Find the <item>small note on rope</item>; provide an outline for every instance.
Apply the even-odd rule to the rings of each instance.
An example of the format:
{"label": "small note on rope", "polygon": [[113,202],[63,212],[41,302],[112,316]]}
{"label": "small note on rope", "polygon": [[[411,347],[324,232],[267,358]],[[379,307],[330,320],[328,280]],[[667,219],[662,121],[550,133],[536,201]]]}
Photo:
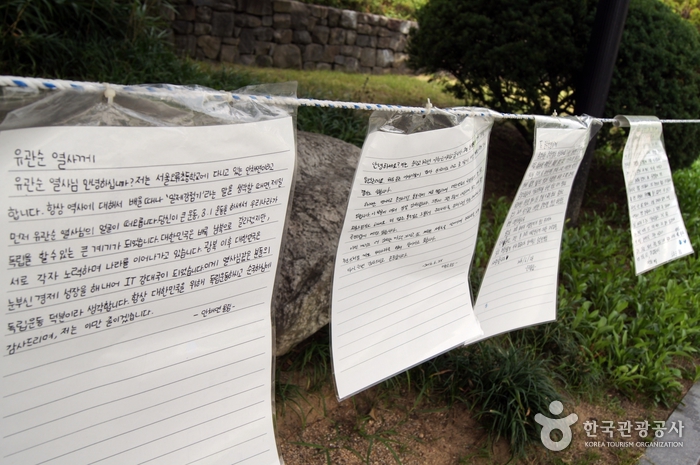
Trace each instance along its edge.
{"label": "small note on rope", "polygon": [[[374,131],[366,139],[354,182],[337,253],[333,286],[331,326],[333,363],[338,397],[344,399],[411,367],[479,336],[482,332],[473,312],[468,276],[476,241],[482,201],[488,139],[493,120],[487,117],[468,117],[455,126],[409,134]],[[420,122],[421,115],[404,116]]]}
{"label": "small note on rope", "polygon": [[7,260],[2,268],[3,300],[2,415],[1,462],[23,464],[186,464],[252,463],[279,464],[273,425],[271,394],[273,344],[271,322],[271,300],[295,162],[294,131],[291,117],[252,123],[194,127],[46,127],[0,131],[0,154],[3,172],[0,207],[5,212],[3,246]]}
{"label": "small note on rope", "polygon": [[662,123],[655,117],[633,116],[616,116],[616,120],[621,126],[630,127],[628,139],[623,152],[623,171],[626,185],[636,274],[638,275],[670,261],[694,253],[684,224],[673,185],[673,180],[667,156],[662,141]]}
{"label": "small note on rope", "polygon": [[499,235],[487,266],[475,305],[476,314],[484,332],[483,339],[520,328],[556,319],[556,307],[559,259],[562,233],[567,205],[573,181],[591,136],[592,118],[570,118],[536,117],[534,153]]}

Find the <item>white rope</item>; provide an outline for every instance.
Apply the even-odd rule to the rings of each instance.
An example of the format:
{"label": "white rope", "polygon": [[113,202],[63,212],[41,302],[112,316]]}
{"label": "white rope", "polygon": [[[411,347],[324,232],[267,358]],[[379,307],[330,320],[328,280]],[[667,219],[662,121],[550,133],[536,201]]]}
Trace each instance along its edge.
{"label": "white rope", "polygon": [[[428,104],[424,107],[418,107],[384,104],[325,100],[291,97],[269,96],[261,96],[212,91],[200,90],[200,92],[220,95],[224,93],[229,98],[236,100],[264,101],[272,104],[298,106],[332,108],[374,111],[391,111],[395,112],[427,114],[433,107],[428,98]],[[103,92],[109,89],[135,93],[146,91],[147,93],[168,92],[175,90],[175,87],[169,85],[159,86],[134,86],[73,81],[35,78],[11,76],[0,76],[0,87],[9,87],[26,88],[38,90],[72,90],[92,92]],[[521,120],[532,120],[537,115],[523,114],[501,113],[493,111],[476,112],[472,110],[444,109],[442,110],[457,115],[490,116],[495,118]],[[700,123],[700,119],[661,119],[660,123]],[[614,123],[615,118],[596,118],[603,123]]]}

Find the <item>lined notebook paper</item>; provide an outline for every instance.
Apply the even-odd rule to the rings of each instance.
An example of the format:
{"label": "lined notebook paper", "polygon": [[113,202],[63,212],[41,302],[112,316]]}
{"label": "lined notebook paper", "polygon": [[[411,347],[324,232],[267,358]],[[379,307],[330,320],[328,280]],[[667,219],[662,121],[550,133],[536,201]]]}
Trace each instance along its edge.
{"label": "lined notebook paper", "polygon": [[667,156],[662,141],[662,125],[658,118],[652,117],[619,116],[615,118],[621,120],[630,128],[623,154],[623,170],[626,185],[636,274],[640,274],[673,260],[694,253],[684,224],[675,193],[672,176]]}
{"label": "lined notebook paper", "polygon": [[294,167],[294,135],[291,118],[265,122],[222,126],[175,128],[59,127],[14,130],[0,133],[0,149],[3,165],[2,210],[10,212],[3,221],[5,262],[2,273],[4,299],[2,377],[2,463],[10,464],[135,464],[279,463],[273,430],[271,396],[273,342],[271,336],[270,301]]}
{"label": "lined notebook paper", "polygon": [[333,362],[338,397],[342,399],[480,335],[481,331],[473,312],[467,277],[475,244],[482,199],[487,147],[492,120],[484,118],[466,118],[460,126],[409,135],[373,131],[366,139],[351,194],[336,259],[333,287],[331,326]]}
{"label": "lined notebook paper", "polygon": [[519,328],[554,320],[556,316],[557,279],[561,239],[567,205],[572,183],[589,140],[589,127],[582,122],[560,118],[537,118],[536,125],[534,153],[500,233],[488,264],[475,305],[476,314],[484,332],[483,339]]}

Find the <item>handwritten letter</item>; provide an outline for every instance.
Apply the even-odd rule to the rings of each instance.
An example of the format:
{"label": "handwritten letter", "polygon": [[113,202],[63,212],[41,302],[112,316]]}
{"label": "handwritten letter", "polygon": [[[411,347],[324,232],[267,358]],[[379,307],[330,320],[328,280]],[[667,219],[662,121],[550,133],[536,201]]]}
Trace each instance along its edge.
{"label": "handwritten letter", "polygon": [[651,117],[618,116],[617,119],[630,127],[628,139],[623,152],[623,169],[627,192],[636,273],[640,274],[673,260],[693,253],[674,190],[671,172],[666,153],[661,140],[662,132],[662,125],[657,118]]}
{"label": "handwritten letter", "polygon": [[294,135],[290,117],[272,121],[238,125],[174,128],[62,127],[12,130],[0,133],[0,153],[3,165],[2,203],[5,264],[2,268],[3,317],[2,398],[2,462],[8,464],[171,464],[243,463],[279,464],[273,430],[270,392],[272,351],[270,302],[294,165]]}
{"label": "handwritten letter", "polygon": [[476,302],[475,311],[484,332],[482,339],[523,327],[553,320],[556,316],[557,278],[561,239],[567,204],[573,180],[589,140],[589,128],[583,123],[573,120],[553,118],[538,118],[535,136],[535,151],[498,238],[488,264]]}
{"label": "handwritten letter", "polygon": [[332,316],[332,348],[335,377],[339,398],[343,399],[421,362],[479,336],[482,332],[474,316],[467,278],[475,244],[482,199],[487,147],[492,120],[478,117],[465,119],[459,126],[409,135],[374,132],[366,140],[354,183],[337,254],[333,287]]}

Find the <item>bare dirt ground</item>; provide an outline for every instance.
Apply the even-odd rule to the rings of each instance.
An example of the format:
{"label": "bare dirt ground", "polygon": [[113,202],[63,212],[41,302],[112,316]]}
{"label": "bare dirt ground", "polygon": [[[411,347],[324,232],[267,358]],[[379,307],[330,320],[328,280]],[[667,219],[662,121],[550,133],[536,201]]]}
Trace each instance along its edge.
{"label": "bare dirt ground", "polygon": [[[353,465],[358,464],[450,465],[465,464],[507,464],[512,457],[507,443],[503,438],[497,441],[490,440],[487,432],[474,420],[468,408],[464,404],[438,405],[422,402],[415,405],[416,394],[379,387],[375,387],[341,403],[337,401],[330,387],[322,391],[304,395],[278,406],[278,435],[281,452],[286,465],[319,464]],[[513,459],[511,463],[524,465],[555,464],[634,464],[644,451],[641,447],[600,447],[592,442],[621,441],[616,433],[612,439],[598,431],[596,438],[589,438],[583,426],[584,422],[595,420],[600,425],[602,421],[613,421],[615,426],[622,421],[665,420],[673,409],[638,404],[610,393],[606,398],[598,399],[593,403],[577,400],[565,402],[565,413],[577,413],[578,421],[572,427],[573,442],[565,451],[551,452],[538,444],[529,448],[525,458]],[[632,437],[623,441],[642,441],[633,431]]]}
{"label": "bare dirt ground", "polygon": [[[643,451],[640,447],[624,448],[599,447],[591,442],[620,441],[618,434],[612,440],[599,431],[596,438],[588,437],[583,425],[586,421],[613,421],[616,426],[621,421],[665,420],[672,410],[629,400],[614,392],[599,395],[592,403],[582,399],[563,399],[565,415],[576,412],[579,420],[572,426],[573,442],[565,451],[550,452],[538,443],[528,449],[526,458],[512,459],[507,441],[491,439],[464,404],[446,405],[418,399],[418,393],[399,387],[377,386],[340,403],[336,399],[330,375],[319,389],[291,391],[277,400],[278,439],[281,455],[287,465],[333,464],[343,465],[366,464],[444,465],[459,464],[499,464],[514,463],[526,465],[545,464],[634,464]],[[491,140],[486,180],[485,198],[492,196],[513,197],[530,160],[532,148],[512,126],[496,127]],[[589,180],[589,191],[594,190],[600,194],[584,203],[584,211],[603,208],[612,201],[623,205],[626,200],[622,186],[622,173],[593,163]],[[283,371],[281,379],[304,387],[304,374]],[[628,441],[639,441],[634,435]]]}

